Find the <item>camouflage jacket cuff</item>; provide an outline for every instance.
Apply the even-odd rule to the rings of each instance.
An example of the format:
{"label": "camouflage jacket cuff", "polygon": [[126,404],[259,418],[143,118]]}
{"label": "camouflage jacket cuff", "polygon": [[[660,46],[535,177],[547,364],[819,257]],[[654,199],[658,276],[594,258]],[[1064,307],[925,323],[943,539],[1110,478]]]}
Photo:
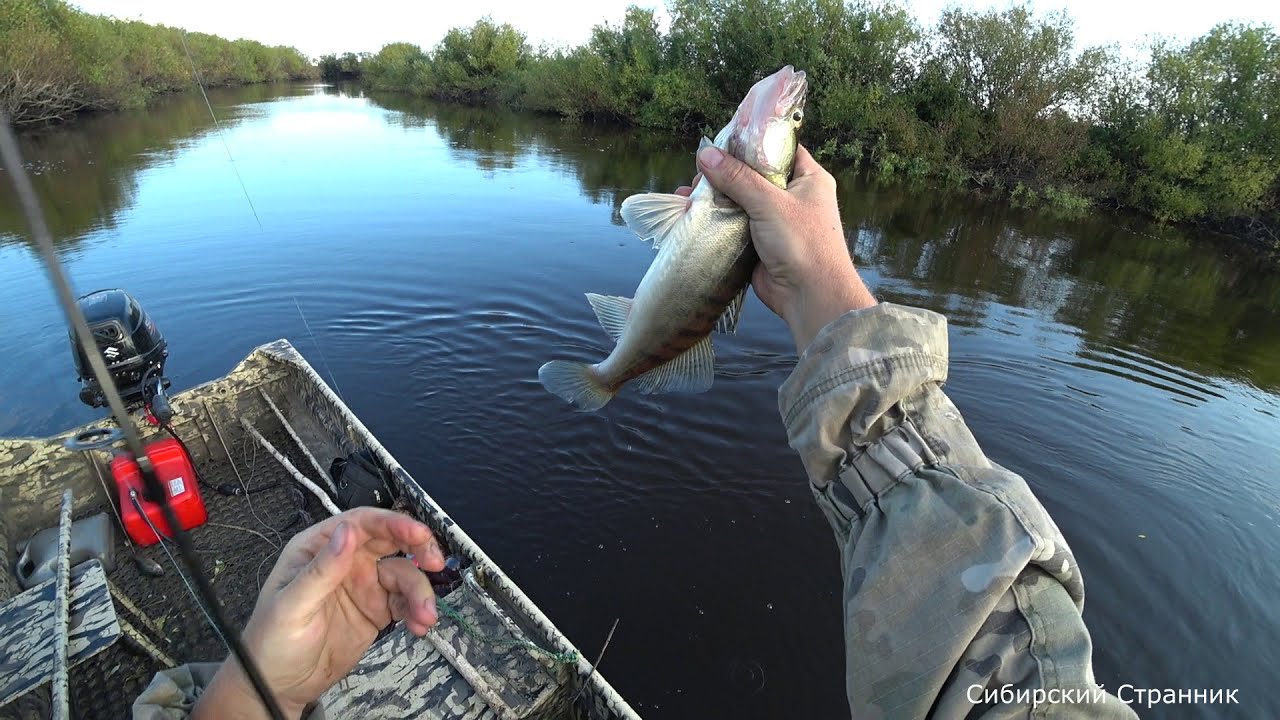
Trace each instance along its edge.
{"label": "camouflage jacket cuff", "polygon": [[[190,717],[198,698],[211,683],[222,663],[215,662],[194,662],[169,669],[158,671],[150,683],[135,701],[132,708],[132,720],[180,720]],[[326,720],[323,708],[309,706],[300,720]]]}
{"label": "camouflage jacket cuff", "polygon": [[214,662],[188,664],[158,672],[133,705],[133,720],[176,720],[189,717],[198,697],[212,680],[221,664]]}
{"label": "camouflage jacket cuff", "polygon": [[801,356],[795,369],[779,391],[779,406],[791,445],[800,455],[812,483],[820,489],[830,484],[848,460],[848,454],[855,448],[870,445],[893,426],[888,411],[924,385],[943,383],[947,377],[948,347],[946,317],[930,311],[882,302],[874,307],[848,312],[822,329]]}

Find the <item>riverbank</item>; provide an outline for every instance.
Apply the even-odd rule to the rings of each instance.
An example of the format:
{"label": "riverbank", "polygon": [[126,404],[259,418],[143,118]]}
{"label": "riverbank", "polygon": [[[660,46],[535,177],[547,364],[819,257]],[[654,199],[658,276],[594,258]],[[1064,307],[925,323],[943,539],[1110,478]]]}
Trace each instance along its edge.
{"label": "riverbank", "polygon": [[754,79],[788,62],[809,72],[813,80],[804,133],[824,161],[870,166],[875,173],[918,178],[1005,194],[1011,201],[1077,214],[1099,207],[1133,210],[1169,223],[1187,222],[1233,232],[1275,245],[1280,232],[1280,121],[1271,110],[1280,103],[1280,38],[1269,25],[1223,24],[1185,45],[1162,40],[1148,47],[1144,63],[1125,61],[1117,47],[1077,48],[1071,18],[1063,12],[1036,14],[1026,7],[981,11],[949,8],[935,27],[922,27],[906,9],[889,3],[837,3],[779,0],[769,23],[759,23],[749,0],[679,0],[670,4],[671,25],[663,31],[653,11],[632,6],[622,23],[597,26],[587,42],[574,48],[533,48],[519,29],[487,20],[451,30],[430,52],[408,43],[391,43],[372,55],[327,56],[320,64],[331,79],[359,76],[373,89],[403,92],[469,104],[510,106],[577,120],[597,120],[684,131],[716,129]]}
{"label": "riverbank", "polygon": [[309,59],[293,47],[269,46],[248,39],[228,40],[218,36],[86,13],[60,0],[6,0],[0,22],[0,110],[19,126],[62,121],[82,112],[142,107],[156,96],[193,87],[193,64],[206,88],[314,78],[318,75]]}

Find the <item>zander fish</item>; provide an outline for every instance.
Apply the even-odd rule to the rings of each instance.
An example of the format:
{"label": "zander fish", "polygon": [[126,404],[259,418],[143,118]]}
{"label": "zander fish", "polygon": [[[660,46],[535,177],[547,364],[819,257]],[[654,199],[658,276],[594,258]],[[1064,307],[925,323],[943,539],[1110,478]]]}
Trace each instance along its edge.
{"label": "zander fish", "polygon": [[[742,209],[703,180],[688,197],[673,194],[649,193],[627,197],[620,210],[627,226],[643,239],[652,239],[658,253],[632,298],[586,294],[603,328],[617,343],[607,358],[596,364],[556,360],[541,366],[538,377],[547,390],[587,412],[601,408],[629,381],[642,393],[703,392],[711,387],[715,370],[710,331],[735,332],[748,283],[759,260],[749,236],[749,219]],[[807,88],[805,73],[787,66],[754,85],[714,141],[703,138],[700,148],[710,143],[750,165],[773,184],[785,188],[792,170]]]}

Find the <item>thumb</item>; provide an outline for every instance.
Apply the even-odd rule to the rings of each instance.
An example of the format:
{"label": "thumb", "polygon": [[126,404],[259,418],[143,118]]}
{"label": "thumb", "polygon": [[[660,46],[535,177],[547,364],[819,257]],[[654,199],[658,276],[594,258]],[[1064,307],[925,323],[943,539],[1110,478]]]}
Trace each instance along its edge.
{"label": "thumb", "polygon": [[350,572],[356,557],[354,531],[346,521],[339,523],[334,529],[327,544],[296,577],[285,589],[282,594],[288,594],[288,603],[294,606],[294,611],[306,616],[315,611],[333,591],[339,587]]}
{"label": "thumb", "polygon": [[783,193],[747,164],[713,146],[701,148],[697,155],[698,168],[715,189],[726,195],[745,210],[750,215],[757,218],[768,210],[776,202],[775,193]]}

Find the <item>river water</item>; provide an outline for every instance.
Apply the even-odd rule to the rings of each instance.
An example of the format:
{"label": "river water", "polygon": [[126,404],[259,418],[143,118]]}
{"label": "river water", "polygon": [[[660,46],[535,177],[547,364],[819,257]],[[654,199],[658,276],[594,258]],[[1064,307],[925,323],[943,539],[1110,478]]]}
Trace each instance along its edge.
{"label": "river water", "polygon": [[[578,415],[541,389],[535,371],[546,359],[603,357],[609,346],[582,293],[631,295],[653,254],[621,225],[617,207],[627,195],[688,182],[696,139],[589,126],[332,88],[260,86],[211,94],[224,132],[219,136],[199,95],[174,97],[144,111],[94,117],[24,138],[24,149],[76,288],[124,287],[140,299],[170,341],[169,374],[180,389],[224,374],[258,343],[289,337],[408,469],[583,650],[594,656],[615,618],[620,622],[600,669],[640,711],[653,717],[846,717],[836,545],[813,501],[777,414],[776,391],[795,361],[784,325],[751,296],[737,336],[717,340],[717,377],[711,392],[693,396],[621,396],[599,414]],[[1161,717],[1280,717],[1273,675],[1280,657],[1280,272],[1228,245],[1104,213],[1074,222],[925,186],[886,185],[840,176],[846,232],[860,270],[879,299],[927,307],[949,315],[952,362],[948,390],[992,459],[1024,475],[1071,542],[1085,574],[1097,677],[1106,687],[1238,689],[1239,705],[1162,708]],[[0,435],[46,435],[99,416],[80,404],[64,326],[5,179],[0,186],[0,310],[8,351],[0,369]]]}

